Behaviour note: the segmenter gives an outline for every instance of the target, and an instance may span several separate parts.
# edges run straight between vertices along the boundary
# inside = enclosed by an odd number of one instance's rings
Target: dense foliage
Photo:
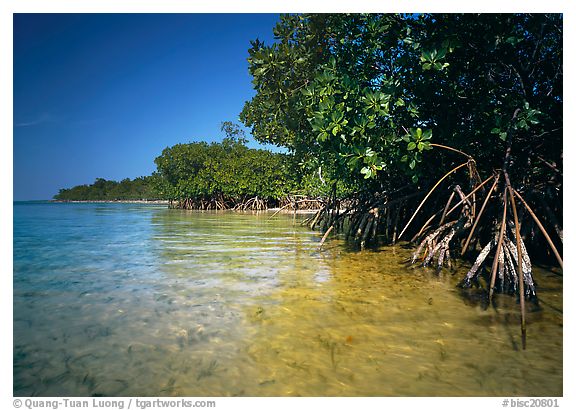
[[[162,199],[160,194],[156,189],[157,181],[158,177],[153,175],[132,179],[126,178],[119,182],[98,177],[92,185],[80,185],[67,189],[60,189],[58,194],[53,199],[65,201],[105,201],[128,200],[141,200]]]
[[[274,204],[294,190],[297,182],[290,158],[286,155],[265,150],[248,148],[242,132],[236,125],[227,122],[222,125],[227,137],[220,143],[197,142],[185,144],[179,144],[165,149],[155,161],[162,183],[160,190],[163,196],[175,202],[176,206],[188,208],[215,209],[233,208],[237,206],[262,209]]]
[[[306,165],[333,170],[333,179],[352,181],[360,188],[385,190],[414,181],[437,179],[445,169],[439,153],[430,151],[432,142],[457,148],[474,157],[484,174],[502,166],[506,147],[513,144],[514,173],[526,183],[545,183],[549,172],[546,162],[561,167],[562,125],[562,19],[559,15],[475,15],[469,14],[367,15],[322,14],[318,15],[284,15],[274,30],[278,43],[266,45],[256,40],[249,51],[250,70],[257,95],[243,107],[241,118],[257,139],[290,148]]]
[[[53,199],[67,201],[103,201],[164,199],[170,201],[171,206],[190,209],[264,209],[289,202],[294,205],[299,197],[326,197],[329,193],[327,188],[322,186],[319,175],[315,173],[303,175],[291,155],[276,153],[266,150],[249,148],[243,131],[238,125],[231,122],[223,122],[222,129],[226,135],[221,143],[194,142],[167,147],[155,160],[158,169],[150,176],[137,178],[133,180],[125,179],[119,182],[99,178],[91,185],[81,185],[68,189],[62,189]]]

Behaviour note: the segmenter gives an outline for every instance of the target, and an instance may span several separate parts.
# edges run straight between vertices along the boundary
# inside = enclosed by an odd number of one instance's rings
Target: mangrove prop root
[[[515,266],[514,268],[514,260],[511,253],[509,240],[506,238],[503,248],[504,254],[504,261],[506,268],[506,272],[508,275],[509,280],[505,280],[503,283],[503,291],[506,293],[510,293],[510,289],[514,293],[516,292],[518,279]]]
[[[446,255],[449,251],[450,243],[456,234],[470,227],[472,218],[471,213],[471,202],[467,199],[470,195],[465,196],[459,185],[456,185],[450,198],[445,208],[445,216],[450,213],[446,211],[453,197],[456,193],[460,198],[460,203],[464,205],[460,216],[458,220],[443,225],[431,234],[426,237],[412,257],[413,263],[417,258],[424,244],[427,250],[427,255],[424,259],[423,266],[428,266],[437,256],[437,269],[439,270],[443,267]],[[438,241],[436,240],[448,229],[448,233]],[[456,209],[456,206],[451,209]]]
[[[400,214],[400,207],[399,205],[396,209],[395,215],[393,223],[393,227],[392,242],[393,244],[396,243],[397,239],[397,232]]]
[[[360,246],[361,250],[365,248],[368,241],[371,237],[374,239],[376,238],[375,231],[376,233],[376,228],[378,216],[378,209],[373,207],[368,213],[368,220],[361,236]]]
[[[460,194],[461,198],[461,200],[456,204],[447,212],[446,216],[450,215],[450,214],[462,204],[464,203],[474,194],[488,182],[494,177],[492,176],[491,176],[475,188],[470,193],[465,196],[461,196],[464,194]],[[458,190],[459,189],[461,187],[457,186]],[[469,200],[468,203],[469,205]]]
[[[449,246],[450,242],[456,233],[457,232],[456,225],[450,229],[448,233],[434,248],[428,255],[424,261],[423,265],[425,266],[429,264],[433,259],[436,254],[439,254],[437,265],[439,271],[442,267],[443,262],[445,253],[449,250]]]
[[[461,154],[465,156],[469,159],[471,160],[473,158],[468,154],[464,153],[464,152],[454,148],[448,146],[435,143],[431,143],[430,145],[434,147],[440,148],[448,150]]]
[[[491,176],[481,183],[468,194],[469,195],[464,196],[459,186],[456,186],[454,189],[453,194],[459,190],[460,201],[451,208],[443,215],[442,220],[449,215],[461,205],[464,203],[470,204],[468,198],[473,195],[488,182],[495,176]],[[412,238],[410,242],[415,241],[426,229],[435,217],[439,215],[440,211],[438,211],[429,218],[424,224],[418,233]],[[474,216],[474,211],[472,215]],[[438,224],[441,225],[442,223]]]
[[[448,269],[452,270],[452,264],[451,260],[450,251],[448,248],[446,251],[446,258]]]
[[[361,237],[368,222],[370,214],[366,213],[361,218],[360,224],[359,224],[355,234],[355,241],[357,242]]]
[[[310,226],[311,229],[313,230],[321,216],[325,211],[326,207],[322,207],[316,214],[316,215]]]
[[[319,244],[319,249],[321,249],[328,236],[332,231],[334,229],[334,225],[331,225],[324,234]]]
[[[329,230],[333,233],[344,233],[345,240],[363,249],[369,245],[377,243],[379,229],[383,228],[380,223],[387,215],[391,215],[397,208],[391,208],[390,205],[396,205],[400,202],[396,200],[389,203],[382,199],[372,202],[373,207],[369,208],[362,207],[357,204],[346,204],[346,208],[342,212],[340,209],[341,204],[336,200],[328,202],[326,206],[321,212],[316,214],[310,227],[318,226],[321,230],[325,232]]]
[[[456,221],[452,221],[440,227],[426,237],[421,243],[412,256],[412,264],[416,261],[423,247],[426,246],[428,251],[435,246],[434,243],[435,238],[447,229],[452,226],[456,223]]]
[[[500,177],[500,175],[498,174],[484,201],[482,206],[477,216],[475,217],[473,226],[466,240],[461,252],[461,255],[464,255],[469,244],[473,234],[483,213],[490,198],[493,192],[496,187]]]
[[[518,272],[523,272],[522,267],[522,251],[520,229],[517,210],[515,204],[514,196],[507,171],[503,170],[505,176],[507,189],[510,195],[510,201],[513,213],[518,256]],[[521,324],[522,346],[524,350],[526,347],[526,329],[525,306],[524,283],[525,279],[523,274],[522,277],[519,281],[519,292],[521,315]]]
[[[505,280],[508,275],[506,272],[505,256],[504,245],[503,247],[502,245],[501,250],[498,254],[498,277],[500,281],[501,284],[504,284]]]
[[[492,267],[491,274],[489,293],[489,301],[491,304],[496,279],[497,269],[497,264],[500,259],[500,255],[502,251],[502,245],[504,238],[504,234],[506,229],[507,207],[507,194],[504,190],[503,199],[503,211],[500,230],[498,238],[497,246],[495,256]]]
[[[426,201],[434,191],[438,187],[442,181],[462,167],[467,166],[467,162],[461,164],[449,171],[441,178],[436,183],[430,190],[415,211],[404,228],[398,236],[399,240],[414,219],[417,214]]]
[[[524,295],[529,298],[536,296],[535,286],[533,281],[532,272],[532,267],[530,259],[522,239],[520,237],[520,253],[522,258],[522,262],[521,264],[523,281],[526,285]],[[507,247],[512,257],[511,260],[512,264],[518,266],[518,254],[517,247],[515,243],[509,239],[507,239]],[[519,284],[518,277],[514,280]]]
[[[492,240],[482,249],[474,263],[472,267],[468,272],[464,279],[461,283],[461,286],[466,287],[470,287],[473,279],[475,279],[479,272],[478,272],[483,263],[490,252],[492,248],[496,244],[496,240]]]
[[[464,204],[463,211],[464,215],[469,219],[471,219],[471,206],[472,206],[469,200],[467,199],[469,198],[471,194],[469,194],[465,196],[460,186],[456,185],[454,188],[454,192],[458,194],[459,195],[461,199],[460,203]],[[450,211],[457,209],[455,205]]]
[[[563,269],[563,261],[558,251],[554,245],[550,237],[535,214],[526,202],[522,197],[516,190],[512,188],[514,195],[520,200],[539,228],[546,239],[554,254],[558,261],[561,268]]]
[[[289,203],[280,208],[276,211],[268,218],[269,220],[274,218],[277,214],[288,207],[292,205],[293,204]]]
[[[377,239],[378,228],[379,218],[380,220],[379,210],[378,208],[374,208],[373,212],[374,214],[374,219],[372,225],[372,229],[370,235],[374,241],[375,240]]]
[[[442,215],[439,225],[441,225],[443,224],[446,217],[447,212],[450,207],[450,206],[455,195],[455,192],[452,192],[447,202]]]

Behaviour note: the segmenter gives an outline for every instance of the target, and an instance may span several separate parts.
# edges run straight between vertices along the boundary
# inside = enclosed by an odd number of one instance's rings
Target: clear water
[[[377,252],[348,252],[338,240],[330,241],[322,252],[318,252],[319,234],[302,227],[285,214],[270,220],[270,214],[205,213],[171,210],[155,205],[14,203],[14,394],[20,396],[511,396],[562,396],[562,277],[544,269],[536,272],[541,301],[540,307],[529,306],[527,350],[521,351],[518,308],[514,297],[497,296],[497,308],[485,308],[480,297],[464,294],[454,286],[466,271],[465,266],[437,277],[434,271],[404,265],[409,252],[401,247],[387,248]]]

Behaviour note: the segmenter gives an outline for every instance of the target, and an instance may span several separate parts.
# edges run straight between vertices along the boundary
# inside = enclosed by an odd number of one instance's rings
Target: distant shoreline
[[[140,204],[163,205],[169,205],[169,200],[49,200],[49,202],[56,203],[129,203]],[[267,212],[276,212],[284,214],[311,214],[316,213],[319,209],[300,209],[295,211],[291,209],[284,209],[276,207],[277,208],[269,208],[262,211]]]
[[[50,200],[50,202],[59,203],[128,203],[149,204],[159,204],[168,205],[170,201],[166,200],[147,200],[141,199],[143,200]]]

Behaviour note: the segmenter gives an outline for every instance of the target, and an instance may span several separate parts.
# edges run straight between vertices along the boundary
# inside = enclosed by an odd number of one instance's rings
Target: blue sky
[[[155,170],[154,159],[166,147],[178,143],[203,140],[221,140],[220,123],[227,120],[236,121],[245,101],[254,94],[246,60],[251,40],[258,38],[268,43],[273,41],[272,29],[280,16],[272,14],[14,14],[14,101],[13,155],[14,161],[14,200],[49,199],[61,188],[92,182],[98,177],[117,180],[151,174]]]

